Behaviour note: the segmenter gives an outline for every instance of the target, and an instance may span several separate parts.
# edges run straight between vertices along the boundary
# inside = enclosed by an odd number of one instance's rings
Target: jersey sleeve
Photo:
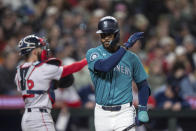
[[[47,72],[46,73],[47,77],[52,79],[53,80],[59,80],[61,77],[63,70],[63,66],[59,66],[48,64],[47,63],[45,68],[47,68]]]
[[[146,79],[147,79],[148,76],[140,60],[138,56],[134,54],[133,70],[133,78],[136,83],[138,83]]]
[[[89,70],[94,71],[94,65],[97,60],[103,59],[103,57],[100,52],[101,51],[99,51],[95,48],[91,48],[93,49],[88,50],[86,55],[87,63],[88,61],[88,66]]]

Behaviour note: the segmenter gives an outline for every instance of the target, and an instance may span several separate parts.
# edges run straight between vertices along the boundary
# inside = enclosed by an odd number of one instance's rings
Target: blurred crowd
[[[101,44],[99,40],[99,36],[95,33],[97,29],[97,25],[100,18],[107,15],[111,15],[118,19],[120,27],[121,39],[121,43],[125,42],[132,33],[140,31],[145,32],[145,38],[135,44],[131,50],[137,54],[141,59],[145,68],[149,75],[149,81],[151,88],[151,96],[149,104],[152,108],[156,107],[159,108],[176,110],[193,107],[192,103],[196,105],[196,101],[191,103],[186,100],[191,97],[196,97],[196,24],[196,0],[108,0],[13,0],[0,0],[0,95],[18,95],[14,81],[16,66],[20,63],[21,59],[17,51],[17,44],[20,39],[29,34],[35,34],[45,38],[50,45],[51,52],[52,56],[56,57],[62,60],[64,64],[69,64],[73,62],[84,58],[88,49]],[[74,74],[75,82],[73,86],[67,89],[56,90],[57,98],[57,106],[68,105],[74,107],[84,106],[88,108],[94,108],[93,86],[90,79],[87,67],[78,73]],[[137,89],[133,82],[133,91],[136,95]]]

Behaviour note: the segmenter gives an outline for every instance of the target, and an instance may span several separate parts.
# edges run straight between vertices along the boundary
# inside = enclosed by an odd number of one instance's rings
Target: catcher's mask
[[[114,39],[110,42],[110,46],[114,46],[118,43],[120,39],[120,35],[119,31],[120,31],[119,29],[117,20],[113,17],[111,16],[106,16],[102,18],[101,18],[98,24],[98,29],[96,33],[101,34],[114,34]]]
[[[40,48],[38,47],[42,48],[41,56],[40,57],[41,61],[46,60],[48,57],[49,48],[49,44],[42,38],[39,37],[35,35],[29,35],[25,37],[19,42],[18,46],[19,50],[21,56],[24,56],[30,54],[31,51],[36,48]]]

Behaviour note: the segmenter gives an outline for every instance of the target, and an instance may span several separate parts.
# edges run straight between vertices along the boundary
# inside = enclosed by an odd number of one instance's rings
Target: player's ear
[[[36,51],[37,50],[33,49],[30,54],[36,55]]]
[[[36,48],[32,50],[31,53],[31,54],[36,55],[39,53],[39,48]]]

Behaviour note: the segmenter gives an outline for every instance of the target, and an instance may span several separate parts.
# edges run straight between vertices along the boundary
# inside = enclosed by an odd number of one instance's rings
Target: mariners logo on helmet
[[[25,37],[18,43],[19,52],[20,50],[20,55],[24,55],[28,54],[35,48],[39,47],[43,47],[47,46],[47,45],[46,41],[45,43],[43,39],[35,35],[29,35]]]

